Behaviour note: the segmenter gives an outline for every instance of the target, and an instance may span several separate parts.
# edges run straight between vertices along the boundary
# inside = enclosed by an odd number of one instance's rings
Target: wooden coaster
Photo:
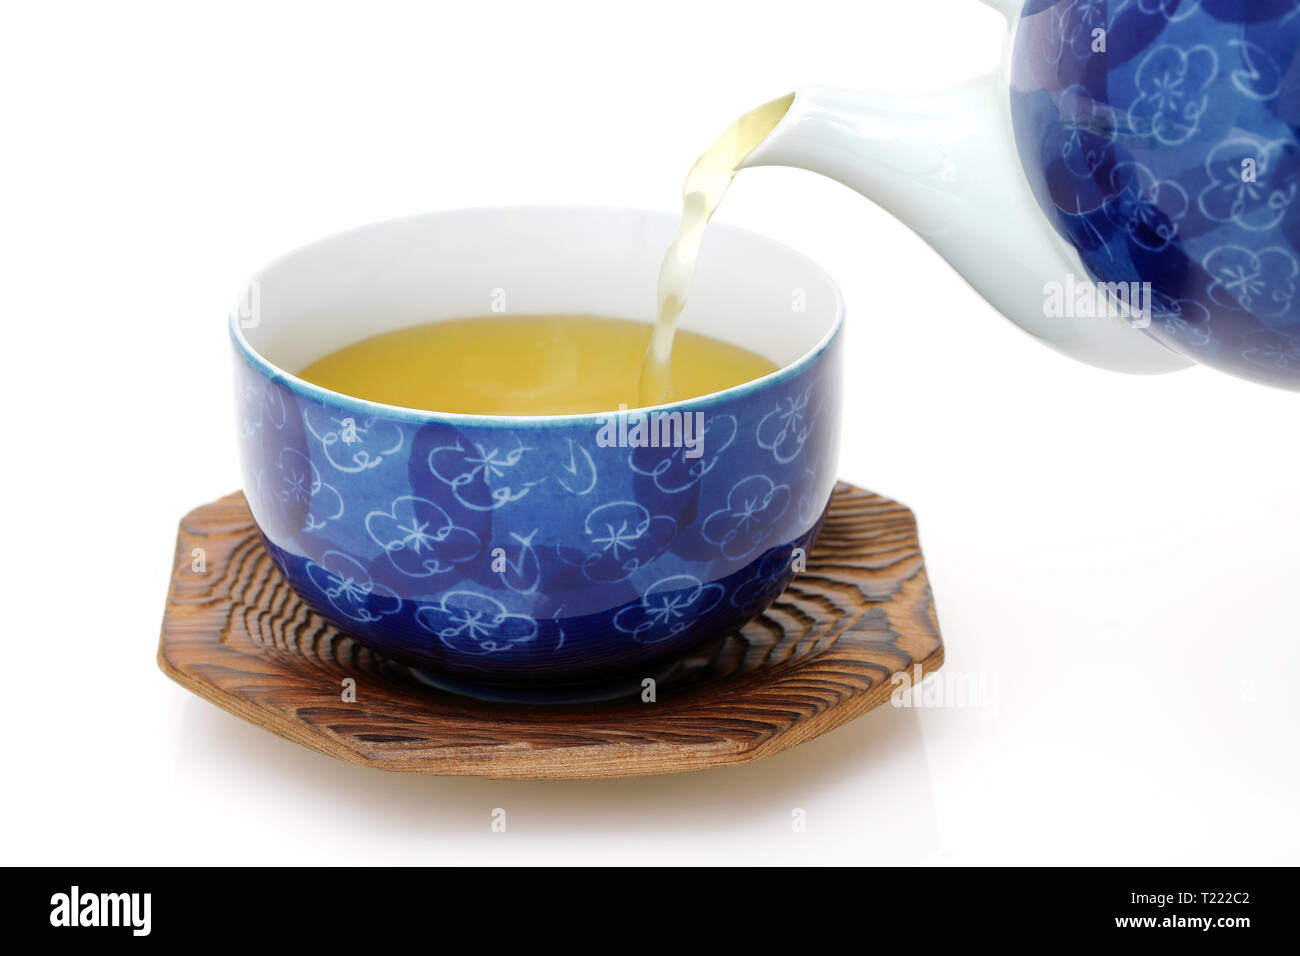
[[[375,768],[438,774],[543,779],[617,777],[697,770],[749,761],[784,750],[833,729],[887,700],[896,686],[891,675],[904,670],[912,681],[942,665],[943,649],[913,514],[896,502],[840,482],[808,566],[764,616],[681,665],[661,684],[653,704],[634,698],[597,704],[552,706],[485,703],[431,689],[415,681],[402,666],[380,658],[311,612],[295,595],[261,544],[241,492],[195,509],[181,523],[158,655],[163,673],[200,696],[257,725],[316,751]],[[355,702],[343,701],[346,678],[355,679]],[[199,547],[206,569],[195,570]]]

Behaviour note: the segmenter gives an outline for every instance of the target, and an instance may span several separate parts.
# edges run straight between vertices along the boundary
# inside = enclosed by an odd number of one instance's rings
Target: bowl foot
[[[645,679],[651,678],[660,686],[670,679],[682,664],[675,661],[651,673],[597,682],[577,684],[514,684],[473,680],[434,671],[407,668],[409,674],[421,683],[438,690],[490,702],[518,704],[576,704],[602,702],[637,696],[643,692]]]

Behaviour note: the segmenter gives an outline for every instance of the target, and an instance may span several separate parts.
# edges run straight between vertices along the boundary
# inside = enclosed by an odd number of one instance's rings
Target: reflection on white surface
[[[558,862],[568,846],[607,863],[674,863],[674,856],[703,854],[718,862],[763,862],[774,846],[791,855],[817,857],[842,846],[845,862],[894,865],[926,861],[938,848],[933,797],[917,712],[885,705],[860,719],[791,750],[747,764],[691,773],[602,781],[506,781],[382,772],[316,754],[242,721],[199,699],[190,699],[183,710],[177,777],[182,788],[224,793],[227,797],[293,811],[295,828],[313,828],[329,837],[316,849],[306,847],[307,858],[354,863],[395,857],[409,863],[493,859],[498,853],[530,855],[530,847]],[[205,850],[238,860],[242,848],[226,845],[223,834],[214,831]],[[506,810],[507,832],[490,832],[492,809]],[[806,832],[792,832],[792,812],[806,811]]]

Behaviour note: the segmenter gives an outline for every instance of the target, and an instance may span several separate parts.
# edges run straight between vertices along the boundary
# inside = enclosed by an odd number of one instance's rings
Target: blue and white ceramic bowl
[[[518,314],[573,312],[651,320],[659,262],[677,224],[671,214],[577,207],[472,209],[419,216],[356,229],[288,254],[251,280],[231,318],[245,494],[269,552],[299,595],[316,611],[378,653],[411,665],[438,686],[499,699],[581,699],[625,692],[707,641],[732,631],[766,608],[795,574],[797,549],[810,549],[835,483],[840,410],[842,299],[826,273],[790,249],[734,227],[709,227],[695,289],[681,326],[743,345],[777,362],[780,371],[722,392],[652,410],[703,423],[702,446],[635,447],[635,412],[620,447],[617,414],[520,417],[450,414],[382,405],[316,387],[293,374],[315,359],[365,337],[427,321],[502,312]]]

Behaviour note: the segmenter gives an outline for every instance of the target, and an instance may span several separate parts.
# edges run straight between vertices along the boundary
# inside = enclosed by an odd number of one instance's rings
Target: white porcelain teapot
[[[947,90],[909,95],[864,93],[814,86],[797,92],[787,114],[742,165],[792,165],[831,176],[870,198],[916,231],[1004,315],[1056,350],[1102,368],[1139,373],[1168,372],[1198,362],[1275,386],[1300,390],[1300,213],[1300,138],[1292,122],[1300,118],[1300,0],[983,0],[1008,16],[1007,52],[1001,69]]]

